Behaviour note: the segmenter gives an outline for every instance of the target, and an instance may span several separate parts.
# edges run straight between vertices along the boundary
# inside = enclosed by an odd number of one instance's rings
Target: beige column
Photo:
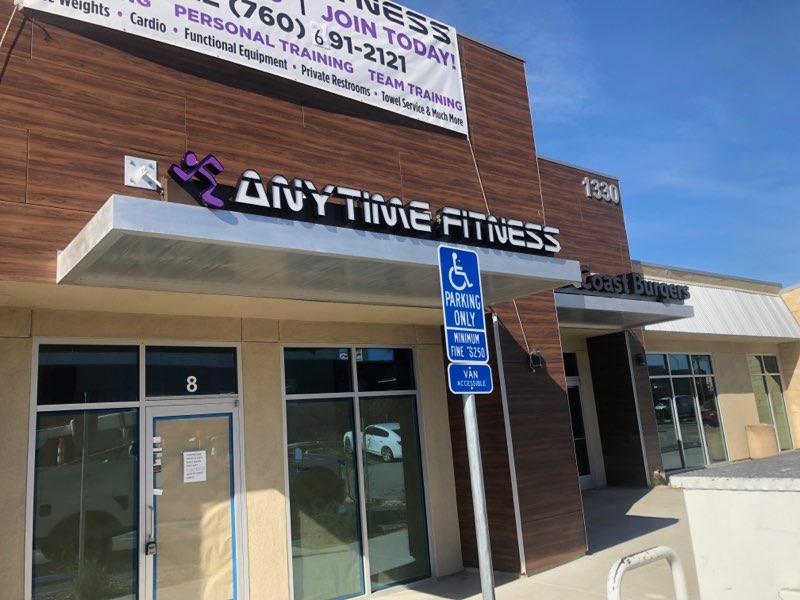
[[[244,427],[249,574],[251,598],[289,599],[289,580],[287,528],[285,488],[285,453],[283,429],[284,416],[281,390],[280,349],[278,343],[260,342],[243,342],[242,347],[243,387],[243,400],[240,415]]]
[[[25,582],[25,532],[28,477],[28,451],[32,342],[30,336],[30,311],[22,309],[1,309],[0,314],[0,380],[3,390],[0,400],[0,470],[3,480],[0,490],[0,562],[0,578],[3,598],[23,598]]]

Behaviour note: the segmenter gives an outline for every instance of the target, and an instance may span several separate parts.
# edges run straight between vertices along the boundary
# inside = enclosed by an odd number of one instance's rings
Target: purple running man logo
[[[184,154],[181,166],[173,164],[168,171],[176,179],[185,183],[196,177],[204,186],[199,196],[200,200],[207,205],[220,208],[224,206],[224,202],[213,194],[218,184],[215,177],[223,172],[223,167],[219,160],[213,155],[208,155],[199,162],[196,153],[189,151]]]

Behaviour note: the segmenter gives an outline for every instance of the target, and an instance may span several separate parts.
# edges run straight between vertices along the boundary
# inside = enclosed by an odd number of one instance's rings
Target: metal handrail
[[[684,567],[677,553],[669,547],[663,546],[658,546],[626,556],[615,562],[610,569],[607,580],[607,600],[621,600],[622,579],[627,571],[633,570],[662,559],[669,563],[672,575],[676,600],[688,600],[688,595]]]

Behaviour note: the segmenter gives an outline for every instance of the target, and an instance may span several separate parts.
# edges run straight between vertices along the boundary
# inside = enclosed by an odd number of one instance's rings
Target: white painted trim
[[[32,600],[32,577],[33,567],[32,563],[33,541],[34,501],[36,423],[37,419],[36,400],[38,393],[38,343],[34,340],[32,344],[30,401],[29,410],[29,425],[27,467],[26,477],[27,481],[26,502],[25,545],[24,571],[25,575],[24,590],[25,600]]]

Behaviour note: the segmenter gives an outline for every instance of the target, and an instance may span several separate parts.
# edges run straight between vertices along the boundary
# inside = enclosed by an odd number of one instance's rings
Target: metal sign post
[[[488,348],[478,258],[475,252],[441,245],[438,250],[440,282],[443,306],[447,357],[452,362],[448,366],[448,384],[451,392],[462,395],[479,565],[482,594],[484,600],[495,600],[493,573],[479,438],[475,395],[480,394],[490,394],[493,388],[491,369],[488,364]]]

